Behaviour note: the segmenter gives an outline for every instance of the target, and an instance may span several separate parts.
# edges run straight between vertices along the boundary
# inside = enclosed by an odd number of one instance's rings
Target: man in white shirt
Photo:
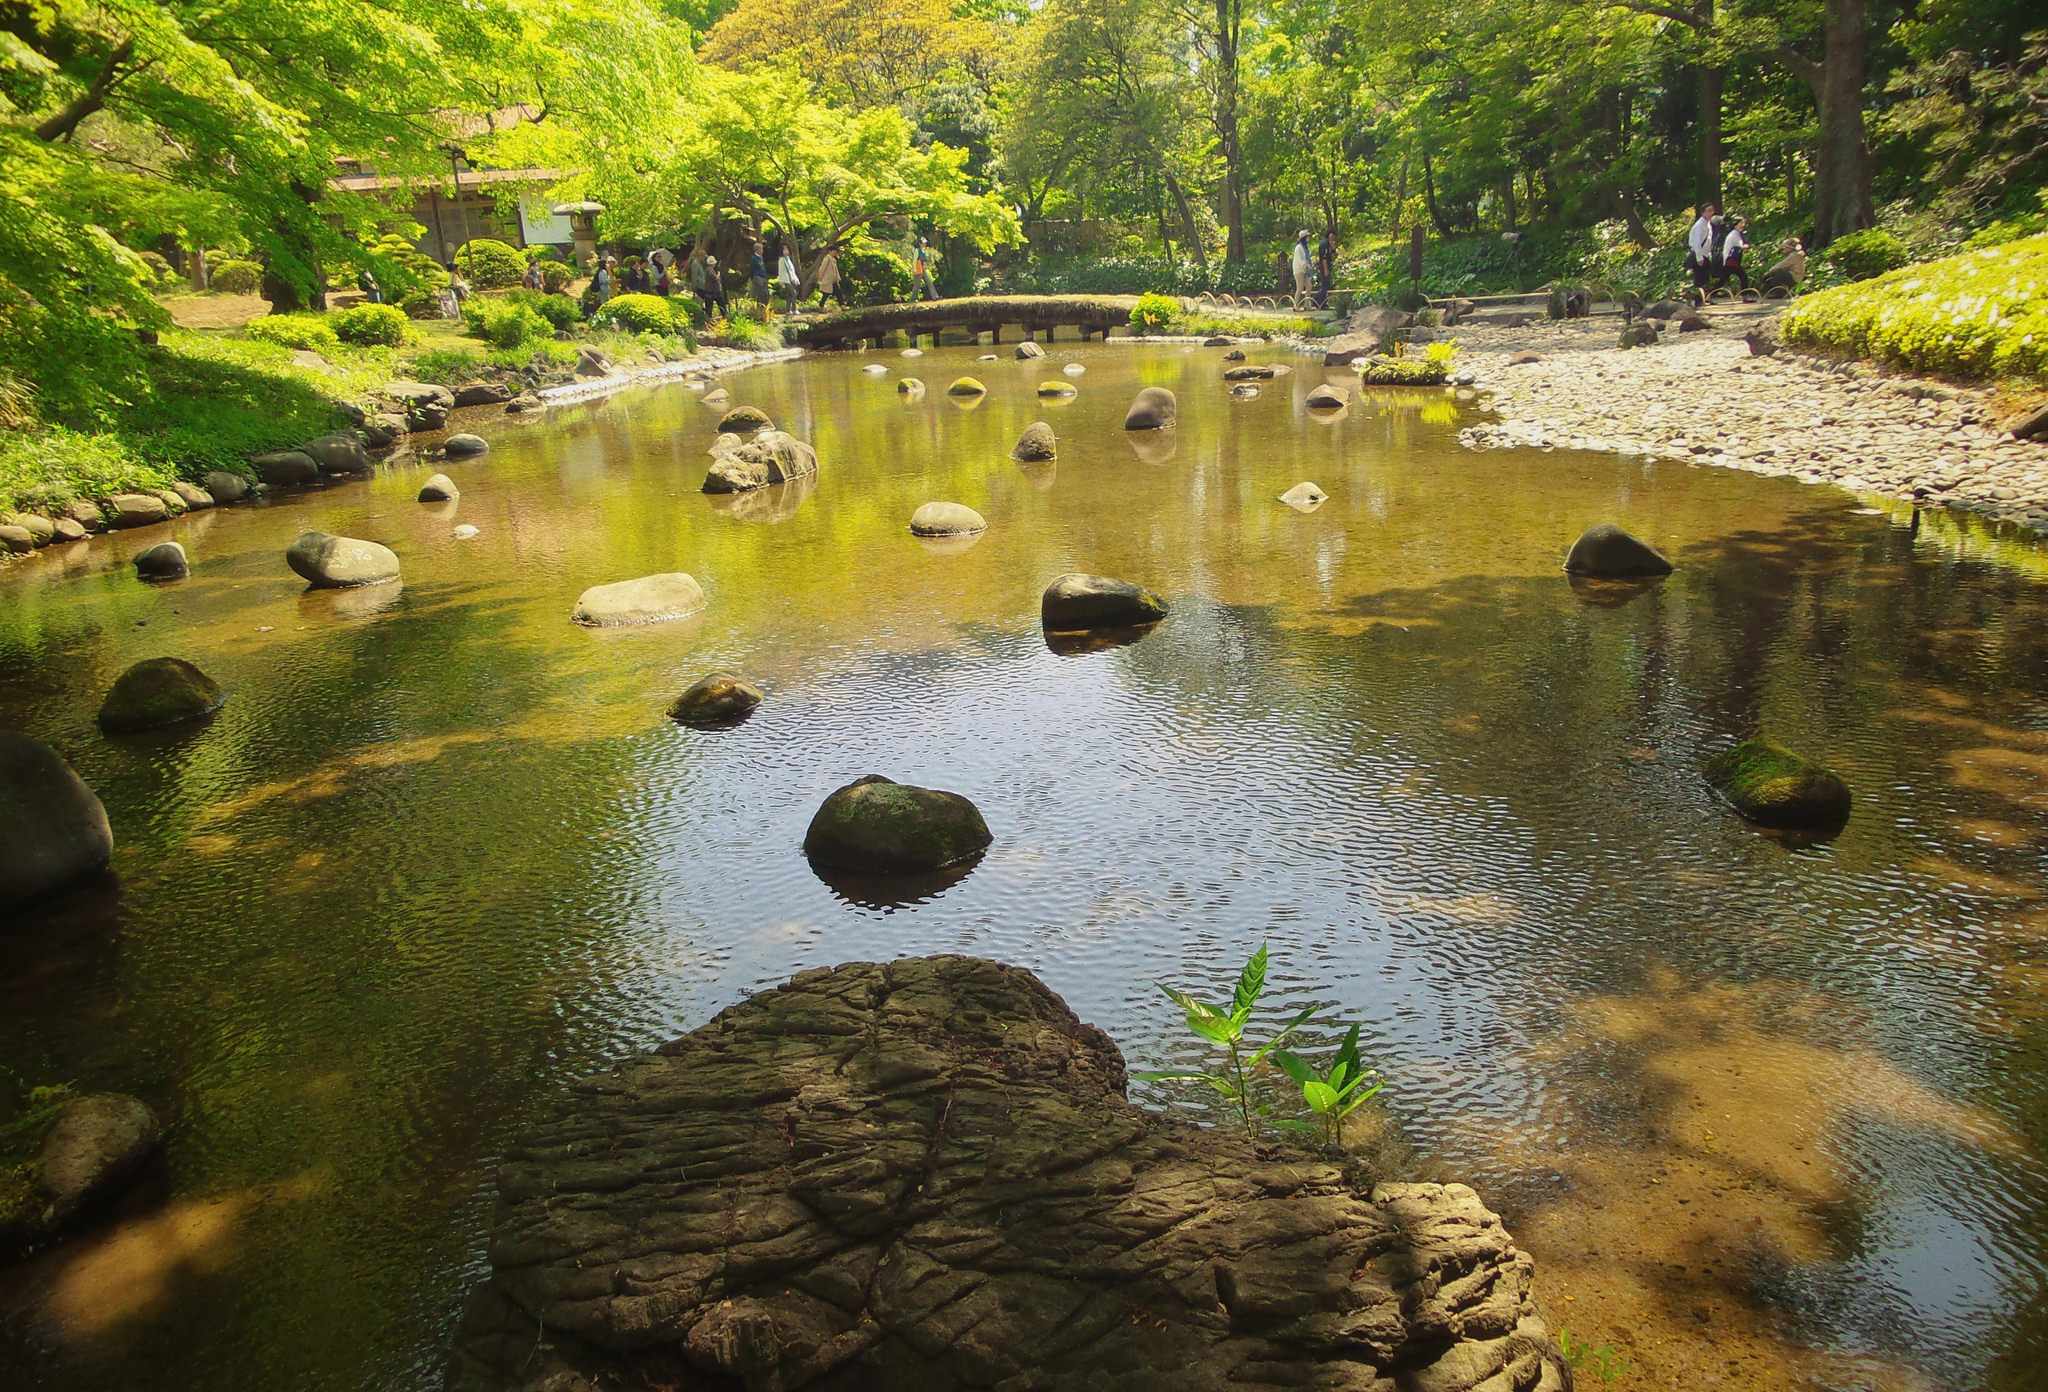
[[[1298,232],[1291,259],[1291,267],[1297,297],[1306,297],[1310,292],[1313,255],[1310,248],[1308,231],[1304,229]],[[1297,305],[1302,303],[1298,298]]]
[[[1691,273],[1695,290],[1704,295],[1713,270],[1714,250],[1714,233],[1713,218],[1719,210],[1711,201],[1700,206],[1689,234],[1686,266]]]

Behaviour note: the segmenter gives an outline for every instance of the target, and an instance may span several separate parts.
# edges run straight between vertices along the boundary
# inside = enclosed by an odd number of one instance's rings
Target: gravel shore
[[[1576,448],[1691,460],[1904,498],[1915,498],[2048,530],[2048,440],[2017,441],[2003,430],[1992,394],[1930,381],[1889,376],[1864,364],[1838,365],[1781,350],[1773,357],[1754,356],[1742,335],[1780,305],[1722,307],[1709,312],[1714,328],[1687,334],[1668,327],[1656,346],[1623,350],[1615,346],[1621,322],[1612,317],[1554,323],[1546,320],[1518,329],[1463,325],[1446,332],[1464,348],[1458,367],[1477,374],[1476,388],[1499,419],[1460,432],[1468,448]],[[1511,358],[1532,350],[1541,360],[1517,365]]]

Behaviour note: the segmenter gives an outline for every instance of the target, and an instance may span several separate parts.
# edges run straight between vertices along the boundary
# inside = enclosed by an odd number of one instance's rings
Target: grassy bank
[[[1786,313],[1781,335],[1788,344],[1845,357],[1872,360],[1892,368],[1971,381],[2005,380],[2048,385],[2048,234],[1909,266],[1872,279],[1802,297]]]

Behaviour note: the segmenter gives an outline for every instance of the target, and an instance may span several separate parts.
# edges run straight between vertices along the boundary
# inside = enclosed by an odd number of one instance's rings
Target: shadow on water
[[[933,872],[896,875],[864,874],[813,864],[812,868],[818,879],[840,900],[863,908],[887,913],[933,901],[963,881],[975,870],[982,858],[978,856],[971,860]]]

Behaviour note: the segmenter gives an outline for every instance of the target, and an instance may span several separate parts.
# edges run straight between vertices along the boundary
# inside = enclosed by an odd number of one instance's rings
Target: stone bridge
[[[1138,297],[1126,295],[1017,296],[968,297],[855,308],[790,322],[790,337],[809,348],[850,347],[903,330],[914,344],[924,335],[932,335],[936,346],[938,332],[948,329],[990,334],[990,343],[1000,343],[1003,328],[1015,325],[1026,339],[1052,341],[1058,329],[1076,329],[1083,340],[1126,325]]]

